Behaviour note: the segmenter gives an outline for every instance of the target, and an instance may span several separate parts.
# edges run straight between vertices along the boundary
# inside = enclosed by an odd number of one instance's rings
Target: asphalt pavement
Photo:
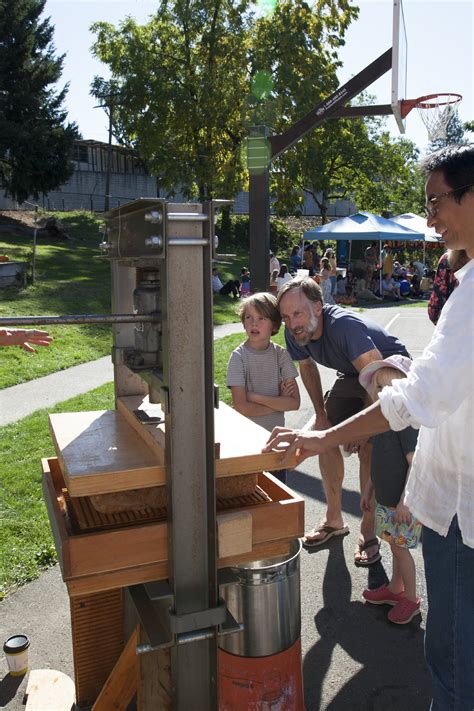
[[[303,550],[301,557],[301,599],[303,666],[306,710],[312,711],[426,711],[430,705],[430,683],[423,656],[423,638],[426,615],[426,598],[421,550],[414,551],[419,593],[422,599],[422,614],[405,626],[397,626],[386,621],[387,607],[365,605],[360,594],[365,587],[383,583],[390,574],[391,562],[389,547],[382,544],[382,560],[368,569],[354,567],[353,552],[357,541],[359,520],[358,458],[353,455],[345,460],[346,470],[343,492],[343,510],[350,533],[310,552]],[[52,668],[74,677],[69,616],[69,599],[57,565],[41,575],[39,579],[10,594],[0,605],[0,642],[15,633],[25,632],[31,640],[29,655],[30,669]],[[1,415],[20,419],[36,409],[38,402],[44,407],[87,391],[114,378],[109,358],[87,364],[87,379],[81,366],[0,392]],[[430,338],[433,328],[426,314],[426,307],[397,309],[396,304],[390,307],[378,307],[365,314],[401,338],[413,356],[419,355]],[[325,501],[317,458],[311,458],[289,475],[288,484],[305,498],[306,527],[310,527],[324,516]],[[12,678],[8,673],[6,658],[0,657],[0,707],[15,711],[24,709],[23,698],[27,677]],[[302,426],[313,413],[309,398],[301,383],[302,403],[299,412],[287,414],[287,425]],[[242,331],[240,323],[216,328],[215,337]],[[335,372],[321,367],[323,387],[329,387]],[[18,406],[19,392],[24,402],[21,411]]]

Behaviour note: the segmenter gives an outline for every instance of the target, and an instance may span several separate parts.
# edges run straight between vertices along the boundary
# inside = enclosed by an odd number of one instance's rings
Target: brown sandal
[[[355,553],[354,551],[354,555],[359,554],[373,547],[377,546],[377,552],[372,556],[362,560],[360,559],[358,560],[354,559],[354,563],[356,566],[363,567],[369,566],[381,560],[380,547],[380,540],[376,537],[364,542],[358,541]]]
[[[304,547],[310,548],[319,546],[327,542],[331,538],[336,536],[347,535],[349,532],[349,528],[345,526],[341,528],[337,528],[326,525],[320,525],[315,527],[302,538]],[[311,537],[320,533],[325,533],[324,537],[315,540],[311,540]]]

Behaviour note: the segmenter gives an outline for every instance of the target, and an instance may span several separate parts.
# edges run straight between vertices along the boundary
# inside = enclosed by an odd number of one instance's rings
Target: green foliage
[[[219,215],[216,227],[216,233],[219,238],[219,249],[221,252],[225,250],[245,250],[248,254],[249,248],[249,215],[229,215],[223,212]],[[290,230],[282,220],[273,216],[270,220],[270,243],[274,252],[288,251],[293,244],[301,242],[301,233]]]
[[[114,115],[115,124],[114,131],[126,143],[134,146],[157,178],[159,189],[170,195],[179,186],[186,198],[231,197],[241,187],[243,170],[240,146],[245,134],[242,114],[247,88],[247,61],[248,45],[247,22],[249,0],[200,0],[196,2],[168,2],[163,0],[148,24],[141,26],[129,18],[116,27],[102,21],[92,26],[97,38],[93,48],[94,54],[109,67],[112,75],[111,82],[120,95],[120,103]]]
[[[278,159],[279,170],[273,175],[273,191],[276,198],[275,207],[280,213],[293,211],[302,204],[304,194],[310,195],[317,205],[325,222],[329,202],[339,199],[351,199],[359,209],[377,212],[389,211],[395,214],[409,211],[420,212],[423,202],[423,181],[417,165],[418,152],[414,144],[404,138],[392,139],[384,128],[384,119],[377,118],[341,119],[326,122],[315,129],[287,153]],[[357,104],[373,103],[370,96],[363,94],[357,100]],[[312,103],[317,104],[320,95],[314,90]]]
[[[67,113],[62,107],[67,91],[67,86],[55,94],[54,85],[61,77],[63,57],[54,58],[53,31],[48,19],[40,19],[46,0],[0,0],[0,181],[7,194],[21,202],[32,196],[37,199],[40,192],[48,192],[66,181],[72,172],[72,165],[69,160],[72,144],[78,133],[75,124],[65,124]]]
[[[474,133],[474,121],[466,121],[468,122],[464,122],[463,127],[464,130],[469,132]]]
[[[86,313],[110,313],[111,284],[109,262],[98,259],[101,236],[98,230],[100,220],[90,213],[81,212],[55,213],[73,239],[65,242],[43,237],[38,238],[36,254],[36,283],[21,290],[14,288],[0,289],[0,316],[55,315]],[[111,330],[109,326],[87,325],[72,326],[58,326],[48,329],[55,339],[48,348],[39,348],[36,354],[30,354],[18,348],[3,348],[0,363],[0,387],[7,387],[110,354],[111,346]],[[1,236],[0,243],[0,253],[5,254],[11,259],[27,260],[31,249],[32,237]]]

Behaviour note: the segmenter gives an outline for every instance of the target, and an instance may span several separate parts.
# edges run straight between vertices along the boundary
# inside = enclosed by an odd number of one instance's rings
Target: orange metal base
[[[290,648],[278,654],[265,657],[243,657],[234,655],[219,649],[219,711],[265,711],[271,709],[275,711],[305,711],[302,677],[301,642],[299,638]]]

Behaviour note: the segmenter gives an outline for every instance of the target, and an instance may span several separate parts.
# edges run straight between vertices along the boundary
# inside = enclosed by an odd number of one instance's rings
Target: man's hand
[[[281,464],[287,464],[294,455],[298,464],[303,461],[308,457],[317,455],[329,449],[330,445],[324,441],[327,434],[325,431],[305,431],[282,427],[275,427],[268,440],[266,445],[262,450],[263,452],[278,451],[285,452],[281,460]]]

